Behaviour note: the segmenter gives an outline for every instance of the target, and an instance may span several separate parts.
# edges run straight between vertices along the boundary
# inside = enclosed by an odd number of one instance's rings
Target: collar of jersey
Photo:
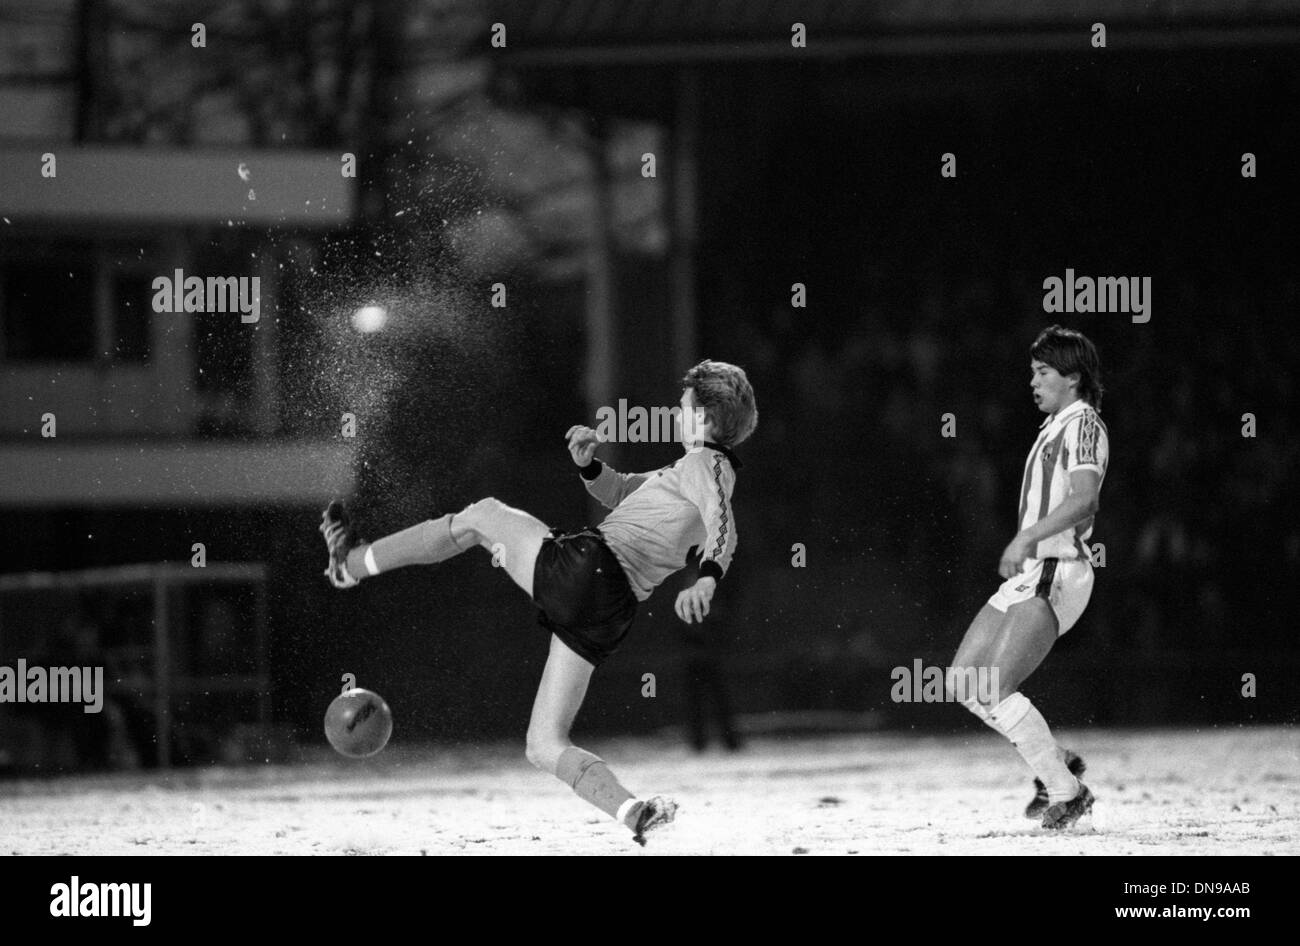
[[[708,441],[704,441],[701,445],[716,450],[724,454],[730,462],[734,469],[740,469],[743,465],[738,457],[728,448],[722,445]]]
[[[1088,402],[1084,398],[1079,398],[1054,416],[1050,416],[1043,421],[1040,425],[1040,430],[1058,421],[1066,420],[1070,416],[1088,406]]]

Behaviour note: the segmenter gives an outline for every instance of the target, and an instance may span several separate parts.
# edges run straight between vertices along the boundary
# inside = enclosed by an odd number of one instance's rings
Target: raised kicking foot
[[[1047,790],[1043,782],[1035,777],[1034,784],[1037,793],[1025,809],[1025,818],[1038,819],[1045,813],[1049,806],[1049,799]],[[1067,749],[1064,754],[1064,760],[1070,773],[1078,779],[1086,772],[1086,764],[1083,759],[1071,751]]]
[[[336,500],[330,502],[323,514],[320,529],[325,539],[329,556],[328,566],[324,573],[334,587],[344,589],[353,587],[359,584],[359,580],[350,575],[346,567],[346,559],[349,551],[360,543],[355,534],[350,514],[343,502]]]
[[[1052,805],[1044,813],[1042,825],[1046,830],[1063,830],[1072,826],[1084,815],[1090,811],[1094,803],[1095,799],[1088,787],[1080,781],[1078,794],[1072,799]]]
[[[674,819],[678,807],[675,801],[661,796],[655,796],[640,804],[634,810],[635,818],[633,826],[633,840],[642,846],[646,844],[646,833],[671,823]]]

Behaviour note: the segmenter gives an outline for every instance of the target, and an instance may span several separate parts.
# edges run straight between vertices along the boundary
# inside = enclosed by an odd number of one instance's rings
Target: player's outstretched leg
[[[533,569],[542,541],[550,531],[544,523],[525,512],[512,508],[492,497],[473,503],[460,512],[425,521],[371,543],[358,540],[349,512],[342,502],[331,502],[322,517],[322,527],[330,557],[326,575],[337,588],[353,587],[361,580],[400,567],[441,562],[479,545],[492,552],[494,563],[504,568],[513,580],[532,597]]]
[[[990,674],[996,670],[997,691],[987,703],[968,694],[963,697],[964,704],[986,723],[1009,739],[1044,787],[1047,796],[1044,816],[1059,805],[1080,799],[1074,807],[1079,810],[1086,794],[1086,806],[1071,818],[1060,812],[1053,817],[1053,827],[1071,824],[1092,805],[1092,797],[1067,764],[1064,752],[1059,748],[1040,712],[1018,690],[1026,678],[1039,666],[1057,639],[1057,621],[1049,603],[1038,597],[1009,606],[1005,614],[986,604],[972,624],[954,660],[954,673],[949,675],[950,693],[956,672],[970,668]]]
[[[537,693],[528,729],[526,755],[533,765],[556,776],[570,786],[577,795],[628,827],[637,842],[644,845],[647,832],[672,821],[676,811],[676,803],[658,796],[642,802],[625,789],[602,759],[570,743],[570,734],[573,723],[585,697],[593,665],[569,649],[558,637],[552,636],[549,655]]]
[[[987,707],[991,723],[1013,743],[1024,760],[1046,787],[1049,805],[1042,824],[1049,826],[1047,815],[1063,804],[1072,803],[1073,816],[1063,823],[1064,815],[1057,811],[1050,826],[1068,827],[1092,806],[1092,795],[1069,769],[1045,719],[1033,704],[1017,690],[1049,653],[1058,636],[1057,618],[1048,602],[1036,597],[1010,606],[996,639],[987,654],[988,665],[998,670],[999,701],[995,706]]]

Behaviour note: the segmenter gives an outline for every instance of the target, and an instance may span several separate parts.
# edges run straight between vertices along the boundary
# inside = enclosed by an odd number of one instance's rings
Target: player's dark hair
[[[1081,333],[1076,330],[1057,325],[1053,325],[1043,330],[1031,346],[1031,357],[1051,367],[1063,376],[1077,373],[1079,377],[1078,392],[1080,397],[1085,400],[1096,410],[1100,410],[1104,389],[1101,378],[1099,355],[1093,343]]]
[[[756,427],[758,414],[753,390],[743,369],[731,364],[706,359],[690,369],[682,379],[683,386],[693,390],[695,405],[702,409],[712,426],[712,433],[718,443],[728,447],[734,447],[749,437]]]

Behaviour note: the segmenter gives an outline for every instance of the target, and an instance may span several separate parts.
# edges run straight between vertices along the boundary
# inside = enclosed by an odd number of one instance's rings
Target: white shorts
[[[1089,602],[1094,580],[1093,569],[1087,559],[1049,559],[1028,559],[1026,570],[1004,582],[987,603],[1005,613],[1010,606],[1039,596],[1049,603],[1058,621],[1058,637],[1074,626]]]

